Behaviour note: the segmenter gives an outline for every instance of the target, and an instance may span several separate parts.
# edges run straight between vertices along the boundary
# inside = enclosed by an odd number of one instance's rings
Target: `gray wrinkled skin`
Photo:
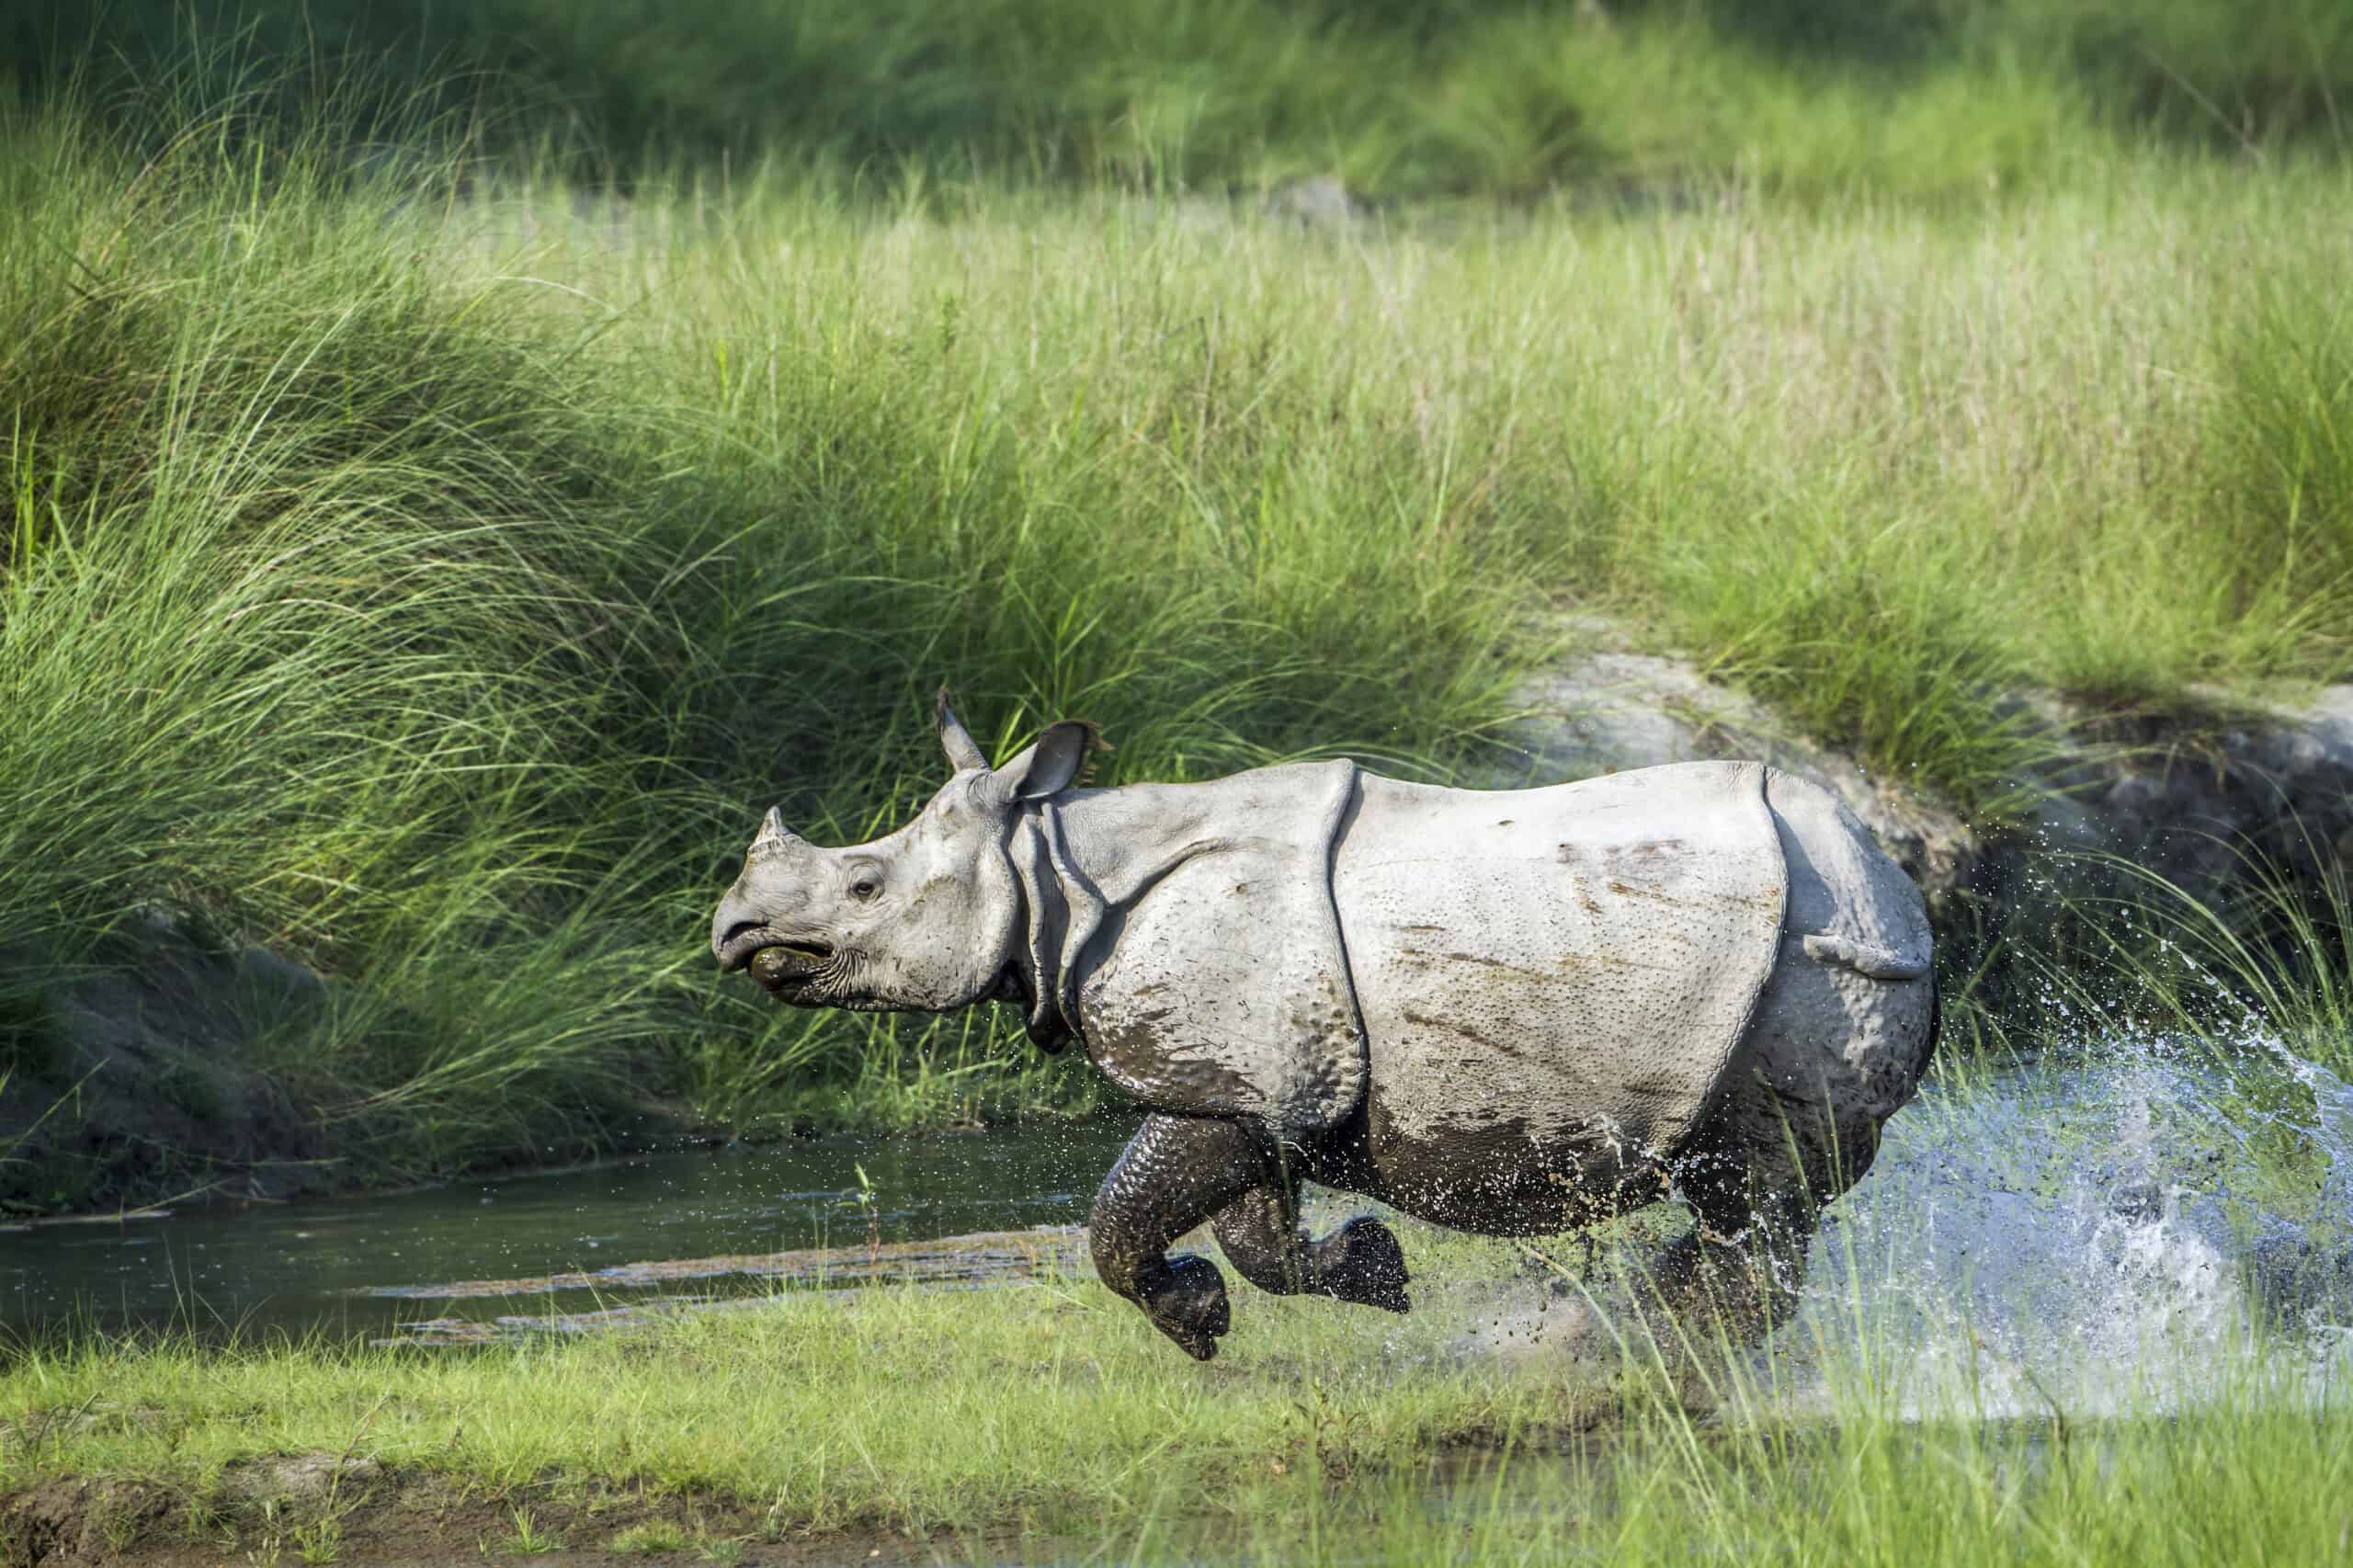
[[[1297,1222],[1300,1184],[1313,1179],[1458,1229],[1490,1234],[1552,1234],[1677,1194],[1699,1222],[1655,1260],[1654,1304],[1672,1312],[1713,1306],[1750,1335],[1788,1307],[1817,1211],[1867,1170],[1883,1121],[1911,1097],[1932,1050],[1938,1007],[1921,894],[1829,793],[1756,763],[1678,764],[1531,791],[1464,791],[1391,781],[1344,761],[1269,767],[1200,784],[1076,788],[1093,732],[1065,722],[995,770],[948,710],[943,692],[938,722],[954,776],[913,824],[873,844],[827,850],[793,836],[771,809],[712,925],[713,953],[793,1006],[943,1012],[994,999],[1022,1005],[1031,1037],[1050,1051],[1071,1041],[1151,1114],[1098,1192],[1089,1229],[1098,1271],[1190,1354],[1207,1358],[1230,1323],[1223,1279],[1206,1258],[1167,1255],[1172,1240],[1207,1220],[1232,1264],[1259,1288],[1406,1310],[1407,1273],[1394,1235],[1371,1218],[1311,1241]]]

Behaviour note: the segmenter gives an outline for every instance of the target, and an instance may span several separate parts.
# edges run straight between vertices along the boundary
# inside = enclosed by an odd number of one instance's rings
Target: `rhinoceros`
[[[1188,1353],[1206,1360],[1230,1325],[1225,1283],[1211,1261],[1167,1248],[1206,1221],[1230,1263],[1257,1288],[1406,1311],[1408,1275],[1393,1232],[1369,1215],[1310,1240],[1298,1217],[1302,1181],[1362,1195],[1437,1224],[1487,1235],[1541,1235],[1584,1227],[1673,1193],[1698,1222],[1659,1256],[1654,1277],[1671,1308],[1701,1279],[1765,1281],[1755,1300],[1788,1301],[1819,1210],[1869,1168],[1883,1122],[1910,1098],[1932,1052],[1938,1017],[1929,929],[1920,892],[1847,809],[1821,787],[1756,762],[1677,763],[1539,789],[1485,792],[1397,781],[1343,759],[1267,767],[1205,782],[1084,787],[1093,726],[1058,722],[1004,766],[992,768],[941,693],[936,721],[953,776],[912,824],[871,843],[831,849],[802,841],[770,807],[711,923],[714,956],[795,1006],[943,1012],[989,1001],[1019,1005],[1034,1042],[1051,1051],[1073,1041],[1147,1114],[1094,1200],[1088,1231],[1098,1275]]]

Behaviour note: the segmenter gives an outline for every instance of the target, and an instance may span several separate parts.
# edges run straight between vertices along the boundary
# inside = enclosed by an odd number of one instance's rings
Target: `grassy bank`
[[[1256,1296],[1218,1362],[1194,1366],[1091,1280],[978,1292],[892,1290],[796,1297],[633,1337],[424,1354],[286,1345],[201,1353],[174,1343],[30,1352],[0,1368],[0,1525],[19,1552],[75,1548],[117,1562],[282,1551],[288,1560],[463,1559],[540,1547],[763,1557],[771,1544],[826,1561],[926,1560],[933,1551],[1127,1561],[1195,1560],[1206,1551],[1252,1561],[1683,1562],[1696,1551],[1813,1562],[2327,1562],[2342,1534],[2353,1429],[2332,1403],[2298,1403],[2295,1361],[2250,1347],[2201,1365],[2200,1403],[2093,1420],[2061,1412],[1992,1423],[1963,1405],[1915,1411],[1895,1347],[1813,1343],[1790,1360],[1716,1372],[1705,1415],[1654,1392],[1640,1353],[1614,1378],[1452,1363],[1426,1322]],[[1792,1422],[1786,1402],[1816,1386],[1827,1406]]]
[[[1599,609],[1765,693],[1802,726],[1970,806],[1998,799],[2027,745],[1994,701],[2019,683],[2131,705],[2336,676],[2353,661],[2353,318],[2341,298],[2347,171],[2280,151],[2258,166],[2081,137],[2063,179],[1918,204],[1858,184],[1798,201],[1751,177],[1645,208],[1428,209],[1335,237],[1257,219],[1248,203],[911,179],[881,202],[843,187],[823,160],[645,173],[621,200],[536,176],[367,161],[268,117],[162,108],[136,125],[54,105],[11,113],[0,131],[0,955],[1,1140],[71,1096],[0,1170],[13,1206],[67,1207],[178,1190],[252,1153],[173,1151],[178,1127],[290,1127],[331,1170],[366,1178],[610,1147],[654,1103],[731,1128],[922,1121],[1089,1104],[1084,1073],[1034,1066],[985,1020],[871,1025],[767,1012],[708,975],[700,926],[767,801],[820,841],[868,835],[920,801],[939,777],[924,704],[943,678],[1000,751],[1053,715],[1093,717],[1116,741],[1108,778],[1193,776],[1318,751],[1434,774],[1481,756],[1519,675],[1565,644],[1558,610]],[[321,992],[229,988],[203,1051],[149,1050],[130,1022],[94,1050],[88,1023],[171,1011],[167,970],[234,961],[256,944],[324,975]]]
[[[6,1410],[55,1411],[45,1441],[11,1445],[0,1465],[0,1494],[64,1473],[165,1479],[202,1490],[237,1462],[267,1454],[349,1453],[534,1500],[561,1474],[571,1497],[607,1488],[758,1510],[784,1536],[836,1530],[1086,1530],[1108,1511],[1140,1518],[1248,1510],[1248,1494],[1297,1470],[1406,1467],[1449,1442],[1499,1441],[1511,1431],[1574,1425],[1578,1408],[1558,1392],[1464,1370],[1391,1381],[1380,1363],[1395,1319],[1274,1307],[1240,1357],[1199,1369],[1091,1278],[1000,1290],[856,1292],[849,1301],[817,1295],[693,1322],[650,1338],[441,1356],[310,1346],[204,1352],[167,1346],[33,1355],[0,1376]],[[229,1409],[267,1410],[266,1431],[236,1432]],[[73,1410],[103,1382],[101,1418],[74,1420]]]
[[[1522,1245],[1397,1221],[1414,1273],[1415,1311],[1403,1318],[1316,1299],[1276,1299],[1233,1281],[1233,1326],[1212,1363],[1193,1364],[1088,1276],[1063,1271],[989,1288],[799,1289],[596,1334],[521,1331],[475,1347],[369,1346],[333,1328],[314,1338],[53,1335],[0,1343],[0,1563],[454,1562],[560,1549],[568,1560],[1267,1562],[1684,1562],[1692,1556],[2073,1564],[2328,1562],[2343,1534],[2353,1431],[2343,1409],[2345,1290],[2342,1103],[2231,1115],[2234,1074],[2190,1041],[2078,1041],[2112,1091],[2070,1085],[2066,1065],[2006,1085],[1949,1062],[1928,1099],[1898,1118],[1876,1169],[1813,1244],[1809,1300],[1765,1354],[1727,1358],[1708,1341],[1654,1346],[1626,1307],[1637,1258],[1682,1219],[1650,1210],[1603,1233],[1597,1256],[1559,1237]],[[1566,1319],[1586,1300],[1627,1333],[1566,1358]]]

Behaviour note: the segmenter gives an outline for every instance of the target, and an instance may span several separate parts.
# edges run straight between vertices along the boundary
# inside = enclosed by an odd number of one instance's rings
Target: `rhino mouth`
[[[743,933],[729,943],[722,953],[722,973],[745,969],[761,987],[779,995],[800,989],[831,970],[836,955],[832,946],[813,940],[779,938],[763,930]]]
[[[822,943],[797,942],[778,942],[758,949],[750,956],[746,966],[754,981],[772,994],[781,995],[801,990],[832,968],[835,951]]]

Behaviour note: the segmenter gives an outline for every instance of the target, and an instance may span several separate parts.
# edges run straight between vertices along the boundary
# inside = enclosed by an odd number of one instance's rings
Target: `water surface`
[[[2252,1326],[2288,1327],[2323,1378],[2353,1338],[2353,1087],[2260,1038],[2235,1047],[2109,1037],[2005,1070],[1943,1074],[1889,1124],[1870,1175],[1824,1220],[1801,1312],[1782,1347],[1863,1346],[1916,1410],[1960,1402],[1983,1415],[2029,1415],[2053,1402],[2085,1412],[2175,1404],[2200,1381]],[[64,1324],[274,1327],[449,1343],[504,1334],[624,1326],[654,1312],[799,1283],[851,1284],[880,1277],[985,1283],[1076,1255],[1074,1236],[893,1252],[893,1244],[1077,1223],[1131,1129],[1111,1120],[921,1138],[829,1140],[683,1153],[561,1173],[333,1202],[188,1211],[169,1218],[48,1225],[0,1236],[0,1326],[42,1331]],[[1452,1315],[1474,1343],[1511,1344],[1556,1305],[1554,1291],[1507,1243],[1466,1280],[1421,1276],[1415,1325]],[[1310,1205],[1318,1229],[1364,1203],[1328,1196]],[[1432,1233],[1404,1224],[1408,1255],[1429,1255]],[[759,1256],[812,1248],[839,1249],[823,1259]]]
[[[756,1277],[646,1283],[604,1282],[565,1290],[412,1299],[409,1292],[454,1281],[506,1281],[668,1260],[922,1240],[974,1232],[1075,1224],[1131,1129],[1113,1119],[941,1136],[821,1140],[682,1152],[560,1172],[340,1200],[187,1210],[158,1218],[50,1223],[0,1234],[0,1327],[44,1332],[68,1325],[285,1328],[375,1335],[417,1319],[545,1315],[670,1294],[770,1289]]]

